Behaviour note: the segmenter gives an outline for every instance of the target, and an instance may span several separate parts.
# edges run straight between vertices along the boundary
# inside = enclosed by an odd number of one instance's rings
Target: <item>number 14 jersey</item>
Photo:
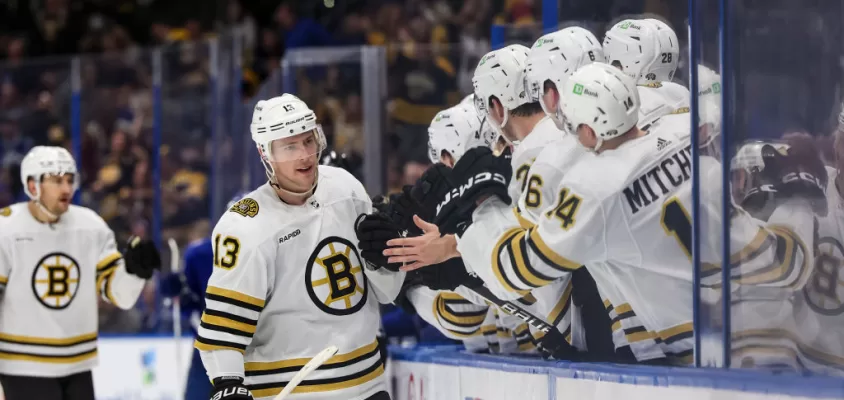
[[[475,212],[474,223],[462,236],[458,248],[463,256],[492,258],[491,268],[475,272],[490,285],[505,290],[524,290],[545,285],[569,271],[585,266],[591,270],[599,288],[614,287],[640,317],[646,334],[656,341],[668,358],[678,364],[690,363],[693,345],[692,312],[691,214],[691,147],[687,124],[660,124],[645,136],[630,141],[613,150],[584,155],[563,177],[552,205],[543,211],[534,228],[512,228],[518,223],[502,221],[508,216],[497,199],[482,204]],[[735,283],[783,286],[806,280],[807,246],[788,225],[767,229],[738,209],[731,220],[732,275]],[[701,243],[703,285],[709,287],[706,294],[715,296],[720,286],[720,246],[721,186],[702,188],[701,221],[705,221]],[[720,163],[705,157],[700,160],[701,177],[720,176]],[[803,225],[802,219],[812,220],[811,212],[805,207],[790,214],[790,224]],[[483,256],[470,245],[484,240],[497,244]],[[482,217],[477,214],[496,214],[497,218]],[[481,263],[469,261],[473,267]]]

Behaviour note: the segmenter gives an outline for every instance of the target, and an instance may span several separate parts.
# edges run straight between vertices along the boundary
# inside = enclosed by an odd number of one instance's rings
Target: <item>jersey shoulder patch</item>
[[[11,215],[12,211],[10,207],[5,207],[1,209],[0,210],[0,217],[7,217]]]
[[[251,198],[246,197],[240,200],[231,207],[228,211],[236,213],[244,217],[248,217],[253,218],[258,214],[259,210],[259,205],[257,201]]]
[[[639,85],[641,86],[651,88],[660,88],[663,86],[661,82],[650,82],[650,83]]]

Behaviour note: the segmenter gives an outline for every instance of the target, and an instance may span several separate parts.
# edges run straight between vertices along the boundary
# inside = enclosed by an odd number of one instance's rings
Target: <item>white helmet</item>
[[[434,163],[441,162],[442,151],[448,152],[456,163],[468,149],[481,146],[489,147],[494,143],[495,135],[491,130],[483,131],[482,126],[482,120],[473,106],[461,104],[439,112],[432,121],[428,129],[429,139],[428,144],[430,160]]]
[[[641,84],[650,83],[657,80],[647,78],[649,70],[657,62],[661,62],[659,55],[659,34],[654,24],[641,21],[628,19],[619,22],[606,33],[603,44],[604,54],[609,64],[619,67],[626,74]]]
[[[638,121],[638,113],[640,102],[637,88],[635,82],[621,71],[611,65],[600,63],[594,63],[585,66],[574,73],[567,81],[562,92],[563,114],[566,119],[566,126],[570,133],[576,133],[579,125],[586,125],[593,129],[597,137],[597,144],[593,151],[599,150],[603,141],[617,137],[625,133],[635,126]]]
[[[494,96],[499,100],[504,108],[508,111],[530,102],[525,92],[523,75],[525,62],[529,49],[521,45],[511,45],[501,49],[492,51],[483,56],[474,72],[473,81],[475,100],[475,106],[481,116],[488,118],[490,98]],[[499,126],[492,121],[488,121],[498,133],[507,124],[509,113],[505,112],[503,120]]]
[[[668,82],[672,81],[679,63],[680,50],[677,36],[671,27],[661,20],[655,19],[647,19],[640,22],[650,23],[657,31],[658,46],[656,55],[657,57],[645,70],[645,79],[649,82]]]
[[[68,174],[74,175],[73,184],[73,193],[78,189],[80,179],[75,161],[71,154],[65,148],[53,146],[35,146],[24,157],[21,163],[20,170],[21,168],[20,176],[25,192],[30,199],[40,203],[41,190],[40,185],[35,184],[35,193],[30,192],[28,188],[28,183],[29,179],[33,179],[39,183],[44,175],[54,175],[58,176]]]
[[[525,86],[529,100],[533,102],[539,102],[543,110],[555,123],[560,130],[564,128],[560,101],[555,110],[551,110],[543,101],[544,85],[546,81],[551,81],[559,93],[568,79],[577,69],[593,62],[604,62],[603,50],[599,42],[592,33],[585,29],[578,27],[570,27],[540,37],[531,48],[526,61],[525,72]]]
[[[278,162],[291,161],[307,155],[298,150],[285,151],[281,149],[273,149],[272,143],[275,141],[313,131],[316,141],[316,153],[321,152],[327,146],[321,126],[317,123],[315,114],[305,103],[295,96],[290,94],[284,94],[267,100],[261,100],[255,105],[250,130],[252,138],[258,148],[269,179],[274,182],[275,173],[270,162]]]

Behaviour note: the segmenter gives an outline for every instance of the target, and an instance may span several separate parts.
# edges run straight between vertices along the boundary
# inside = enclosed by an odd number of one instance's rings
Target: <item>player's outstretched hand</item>
[[[150,279],[154,271],[160,269],[162,264],[160,254],[154,243],[150,240],[142,239],[136,236],[132,236],[129,240],[126,248],[123,253],[126,269],[128,273],[135,275],[143,279]]]
[[[212,383],[213,385],[210,400],[254,400],[253,395],[243,383],[243,379],[239,377],[233,376],[231,377],[223,377],[215,378]]]
[[[361,251],[361,255],[365,260],[370,269],[376,269],[385,268],[392,271],[398,271],[401,264],[390,264],[383,252],[387,247],[387,241],[400,237],[402,229],[383,213],[377,212],[370,214],[361,214],[355,222],[355,230],[358,241],[358,247]]]
[[[453,235],[442,236],[437,226],[423,220],[418,216],[413,216],[413,222],[417,229],[423,233],[419,236],[394,238],[387,242],[388,248],[384,250],[383,254],[389,257],[387,262],[403,264],[401,271],[409,271],[435,264],[441,263],[451,258],[460,256],[456,249],[456,241]]]
[[[512,168],[509,157],[503,156],[495,156],[489,148],[483,147],[475,147],[466,152],[457,163],[451,173],[450,179],[454,184],[455,190],[443,192],[434,222],[439,226],[442,233],[454,233],[460,235],[466,230],[471,223],[472,213],[482,199],[492,196],[497,196],[509,206],[511,199],[507,192],[512,173]]]

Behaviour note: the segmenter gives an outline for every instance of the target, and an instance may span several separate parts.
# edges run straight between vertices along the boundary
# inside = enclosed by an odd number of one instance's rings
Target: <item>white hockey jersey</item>
[[[842,277],[844,273],[844,201],[841,197],[837,180],[838,170],[827,166],[828,180],[827,194],[828,216],[819,217],[819,237],[814,269],[810,279],[795,301],[796,315],[799,331],[795,342],[803,344],[797,348],[795,353],[801,356],[801,365],[812,372],[840,376],[844,375],[844,287]]]
[[[376,340],[380,319],[378,302],[389,303],[395,298],[404,279],[404,273],[366,270],[355,244],[354,222],[359,214],[371,212],[371,202],[362,185],[350,173],[338,168],[319,166],[319,182],[314,195],[302,206],[293,206],[282,202],[269,184],[265,184],[241,200],[222,216],[213,233],[215,262],[206,293],[206,305],[195,346],[200,352],[209,377],[242,376],[256,399],[276,396],[307,361],[329,345],[338,346],[339,352],[305,379],[292,393],[290,399],[364,399],[386,388],[383,367]]]
[[[91,370],[97,363],[98,297],[123,309],[129,309],[134,305],[145,283],[143,279],[127,273],[120,253],[117,249],[113,233],[102,219],[92,210],[72,205],[56,224],[39,223],[29,211],[27,203],[19,203],[0,210],[0,285],[5,289],[0,304],[0,373],[5,374],[39,377],[60,377]]]
[[[688,113],[690,105],[690,91],[685,87],[679,84],[672,82],[656,82],[637,86],[641,103],[639,111],[639,123],[636,125],[645,130],[658,119],[666,115],[682,113]]]
[[[563,134],[556,126],[550,118],[546,116],[535,125],[534,130],[516,145],[513,152],[511,162],[513,173],[513,177],[508,188],[508,192],[514,204],[517,202],[527,183],[528,172],[535,159],[546,146],[562,138]]]
[[[473,268],[484,265],[473,261],[492,258],[491,269],[475,271],[494,292],[533,289],[582,266],[603,271],[592,275],[599,288],[613,286],[635,311],[648,331],[644,335],[657,341],[666,355],[675,363],[688,365],[692,360],[692,271],[690,259],[691,227],[688,210],[691,196],[691,144],[667,125],[660,125],[660,129],[599,154],[587,154],[566,174],[559,186],[555,206],[546,211],[535,228],[513,230],[515,216],[496,198],[488,200],[475,210],[472,223],[458,243],[458,250]],[[788,206],[789,219],[776,219],[785,225],[768,229],[736,216],[731,222],[731,247],[733,251],[731,275],[736,283],[764,286],[800,286],[807,278],[812,255],[801,238],[812,237],[803,232],[804,223],[813,217],[808,204]],[[716,271],[720,268],[720,240],[714,235],[702,242],[703,284],[716,291],[721,287]],[[719,220],[721,212],[720,193],[702,199],[702,220]],[[721,167],[714,159],[701,158],[701,174],[705,175]],[[497,243],[490,250],[488,242]]]

